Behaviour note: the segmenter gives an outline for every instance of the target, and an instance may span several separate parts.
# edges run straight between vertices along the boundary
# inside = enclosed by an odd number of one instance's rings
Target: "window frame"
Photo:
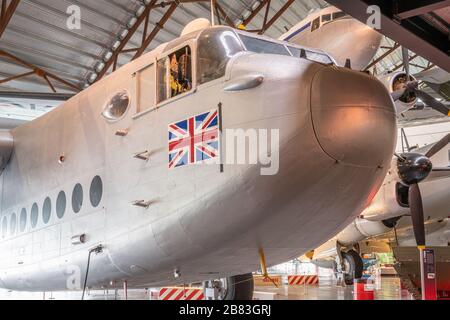
[[[102,109],[101,115],[103,119],[107,121],[108,123],[113,124],[118,122],[124,119],[128,113],[130,108],[131,108],[133,98],[129,90],[125,88],[121,89],[119,89],[112,94],[110,95]],[[119,118],[115,119],[111,119],[105,116],[104,113],[107,107],[107,106],[115,96],[117,96],[120,92],[124,92],[127,94],[128,98],[128,104],[126,108],[126,110]]]
[[[230,76],[228,65],[226,69],[224,76],[221,77],[204,83],[199,84],[197,81],[197,74],[198,76],[197,69],[197,65],[196,68],[196,79],[197,90],[200,90],[204,88],[208,88],[216,85],[223,82],[224,81],[228,81]],[[237,53],[232,57],[230,59],[228,63],[232,61],[237,57],[245,53],[251,51],[248,51],[240,36],[244,32],[239,32],[239,31],[233,28],[225,26],[219,26],[219,28],[225,29],[234,33],[235,36],[242,47],[243,51]],[[200,33],[199,33],[195,40],[196,46],[196,59],[198,59],[198,40],[202,35],[205,30],[204,30]]]
[[[332,21],[332,13],[328,13],[330,14],[325,14],[321,16],[321,24],[323,24],[328,23]],[[326,17],[329,19],[325,20],[325,18]]]
[[[287,55],[282,55],[283,56],[293,56],[291,52],[284,41],[273,40],[271,39],[267,39],[260,37],[256,36],[252,34],[241,32],[236,32],[238,33],[238,37],[243,46],[246,52],[254,53],[256,52],[249,50],[245,44],[245,43],[241,37],[242,36],[255,39],[262,41],[279,45],[283,47],[284,47],[285,51],[286,51]],[[269,53],[262,53],[264,54],[271,54]],[[276,55],[280,55],[282,54],[273,54]],[[260,53],[256,53],[257,54],[262,54]]]
[[[156,69],[155,75],[156,77],[155,82],[156,86],[155,97],[156,101],[156,105],[155,109],[158,109],[166,105],[195,93],[197,89],[197,74],[196,70],[197,64],[197,51],[196,53],[197,46],[196,39],[191,39],[191,40],[184,42],[168,51],[163,53],[156,56],[156,61],[154,62]],[[160,102],[158,101],[159,89],[159,76],[158,63],[163,59],[168,58],[172,54],[186,47],[189,47],[191,51],[191,64],[192,86],[191,90],[188,91]]]
[[[318,17],[313,20],[312,19],[311,26],[311,33],[319,29],[320,29],[321,25],[321,18],[320,16]],[[317,26],[317,22],[318,20],[318,24]]]
[[[157,101],[158,99],[158,85],[157,80],[158,82],[157,73],[157,59],[153,58],[151,63],[150,63],[134,72],[133,76],[135,79],[136,106],[135,114],[133,116],[134,119],[139,118],[139,117],[157,109],[158,107]],[[153,79],[155,84],[154,91],[153,106],[144,110],[141,110],[140,105],[140,97],[141,81],[140,77],[143,71],[152,67],[156,68],[155,69],[154,75]]]

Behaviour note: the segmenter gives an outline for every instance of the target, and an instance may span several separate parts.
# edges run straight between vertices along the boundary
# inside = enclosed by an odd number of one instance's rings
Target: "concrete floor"
[[[353,286],[341,287],[336,286],[334,280],[321,278],[319,286],[289,286],[285,285],[281,288],[269,287],[256,287],[255,291],[258,296],[261,292],[261,298],[265,297],[264,293],[275,293],[274,299],[277,300],[354,300],[353,291]],[[377,283],[375,293],[375,300],[410,300],[413,298],[406,292],[401,290],[399,279],[394,277],[382,277]]]
[[[284,285],[280,288],[270,287],[255,287],[255,297],[259,299],[276,300],[353,300],[353,286],[341,287],[337,287],[334,280],[327,278],[320,278],[320,286],[311,286],[307,287],[301,286],[290,286]],[[12,292],[5,290],[0,290],[0,300],[81,300],[81,292],[68,292],[42,293]],[[400,282],[398,278],[388,277],[384,277],[379,279],[376,283],[375,300],[412,300],[411,296],[400,289]],[[116,298],[114,290],[96,291],[89,292],[86,296],[86,300],[113,300]],[[128,295],[129,300],[150,300],[150,292],[143,290],[129,290]],[[123,290],[118,290],[117,295],[118,300],[124,299]]]

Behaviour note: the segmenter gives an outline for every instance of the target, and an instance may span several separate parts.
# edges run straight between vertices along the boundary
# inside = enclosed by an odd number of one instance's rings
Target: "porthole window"
[[[13,213],[11,217],[10,224],[10,235],[13,236],[14,236],[16,232],[17,222],[17,217],[15,213]]]
[[[100,204],[102,197],[103,190],[102,179],[98,176],[96,176],[92,181],[90,188],[90,199],[91,205],[95,208]]]
[[[72,208],[74,212],[75,213],[79,213],[81,210],[83,202],[83,189],[81,185],[82,184],[77,184],[74,188],[72,195]]]
[[[31,212],[30,219],[32,228],[35,228],[37,224],[39,215],[39,209],[37,204],[35,202],[32,207]]]
[[[25,208],[23,208],[20,215],[20,225],[19,223],[20,228],[20,232],[24,232],[26,228],[27,218],[27,212]]]
[[[46,224],[50,221],[51,213],[51,199],[48,197],[47,197],[44,202],[42,211],[42,215],[44,224]]]
[[[8,218],[4,217],[2,223],[2,234],[3,238],[5,238],[7,234],[7,230],[8,224],[7,226],[8,221],[7,223],[7,219]]]
[[[58,218],[61,219],[64,217],[66,209],[66,195],[64,191],[61,191],[58,195],[56,205],[56,213]]]
[[[130,99],[127,91],[123,90],[118,93],[112,97],[105,107],[102,114],[104,118],[110,121],[116,121],[120,119],[125,114],[129,107],[130,103]]]

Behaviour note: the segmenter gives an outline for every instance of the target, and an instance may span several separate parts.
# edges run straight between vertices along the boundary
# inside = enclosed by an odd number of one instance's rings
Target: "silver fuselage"
[[[25,208],[29,213],[34,202],[39,205],[39,220],[35,229],[27,222],[25,231],[3,236],[0,242],[0,286],[11,290],[42,291],[67,290],[67,279],[76,265],[85,275],[89,249],[99,245],[104,247],[103,253],[92,256],[88,281],[90,287],[108,286],[112,281],[128,281],[129,286],[143,287],[186,283],[252,272],[259,268],[258,249],[264,248],[268,266],[294,258],[319,245],[338,232],[363,210],[381,185],[388,169],[395,143],[396,129],[393,101],[381,83],[367,75],[292,57],[244,52],[233,57],[223,78],[196,87],[193,92],[142,113],[134,97],[124,118],[114,123],[106,122],[101,114],[107,100],[119,90],[127,90],[133,98],[136,94],[136,72],[155,61],[164,53],[162,47],[125,66],[79,94],[57,109],[34,121],[13,130],[14,151],[9,164],[1,176],[1,217],[8,219]],[[218,165],[194,165],[173,169],[168,168],[168,124],[216,108],[221,103],[223,129],[280,129],[280,170],[276,176],[261,176],[260,165],[224,165],[222,173]],[[236,92],[224,92],[224,87],[243,77],[255,73],[264,75],[264,82],[257,88]],[[99,206],[94,209],[89,200],[89,188],[93,177],[99,175],[103,181],[103,196]],[[84,201],[80,213],[71,212],[71,192],[78,182],[84,187]],[[53,210],[57,195],[62,189],[67,195],[67,212],[61,220]],[[52,214],[48,225],[42,221],[42,205],[46,196],[52,200]],[[135,154],[147,150],[152,154],[148,162],[136,159]],[[73,244],[72,236],[86,234],[86,244]],[[150,200],[148,209],[132,205],[136,200]],[[127,129],[127,136],[116,136],[117,131]],[[64,162],[57,161],[62,154],[66,157]],[[181,277],[175,278],[175,269]]]

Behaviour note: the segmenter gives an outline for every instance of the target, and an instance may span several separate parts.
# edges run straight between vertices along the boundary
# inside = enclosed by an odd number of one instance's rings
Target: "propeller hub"
[[[410,153],[406,153],[401,155],[397,162],[398,173],[403,183],[407,185],[417,184],[426,179],[432,170],[432,164],[431,160],[427,157],[421,154]]]

